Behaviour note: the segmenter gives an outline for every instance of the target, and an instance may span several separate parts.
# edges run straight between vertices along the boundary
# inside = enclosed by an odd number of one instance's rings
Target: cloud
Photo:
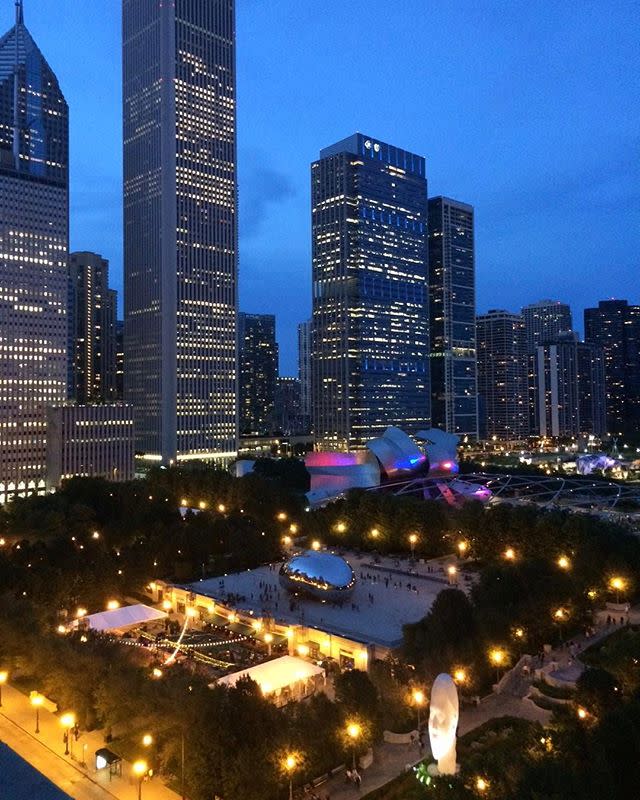
[[[259,162],[264,162],[264,154],[257,155],[253,153],[240,160],[239,200],[240,212],[239,222],[241,238],[246,239],[257,235],[274,207],[296,196],[294,184],[290,177],[284,172]],[[250,166],[243,168],[243,164],[248,162]]]

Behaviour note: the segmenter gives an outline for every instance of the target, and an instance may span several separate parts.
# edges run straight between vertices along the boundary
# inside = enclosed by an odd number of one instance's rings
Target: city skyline
[[[361,81],[362,75],[370,75],[380,51],[378,25],[365,23],[366,45],[355,49],[361,21],[340,3],[331,3],[326,15],[282,1],[274,13],[249,0],[239,0],[238,7],[239,172],[240,176],[240,307],[248,313],[277,313],[283,374],[296,374],[296,325],[307,317],[311,299],[307,164],[327,141],[335,141],[355,130],[374,130],[381,138],[426,155],[431,193],[463,198],[476,207],[478,314],[496,306],[514,311],[547,295],[570,302],[579,331],[582,308],[614,295],[636,303],[633,269],[638,225],[634,225],[633,122],[631,84],[623,79],[636,59],[632,31],[625,26],[631,4],[621,3],[606,11],[590,4],[580,9],[556,9],[555,17],[548,20],[540,3],[492,15],[493,2],[467,8],[468,34],[452,36],[453,9],[436,8],[423,21],[417,1],[404,7],[412,22],[411,43],[428,33],[430,45],[425,59],[423,48],[401,47],[400,32],[385,30],[385,47],[375,80]],[[56,27],[49,25],[53,6],[48,0],[27,0],[24,18],[59,78],[71,109],[71,249],[96,250],[112,263],[112,287],[122,289],[120,62],[120,8],[105,0],[91,17],[69,0],[56,4]],[[422,88],[421,110],[406,107],[412,89],[401,86],[393,75],[408,69]],[[308,88],[321,66],[327,90],[313,108],[308,107]],[[94,44],[81,69],[67,42],[75,37]],[[13,23],[13,2],[0,5],[0,22],[5,30]],[[519,78],[518,90],[491,103],[496,89]],[[322,38],[330,37],[337,55],[328,60]],[[284,42],[294,39],[301,45],[285,52]]]

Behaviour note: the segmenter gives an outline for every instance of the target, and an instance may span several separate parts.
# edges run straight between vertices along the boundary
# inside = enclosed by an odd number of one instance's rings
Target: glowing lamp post
[[[355,772],[356,769],[356,754],[355,750],[357,741],[360,736],[361,732],[361,726],[356,723],[350,723],[347,727],[347,733],[351,740],[352,744],[352,767]]]
[[[321,543],[317,540],[314,540],[311,545],[312,549],[315,551],[319,551],[321,547]]]
[[[448,581],[450,585],[457,585],[457,581],[458,571],[455,565],[450,564],[447,569]]]
[[[562,626],[564,622],[565,622],[569,615],[567,610],[561,607],[552,612],[554,619],[558,625],[559,631],[559,638],[561,643],[563,640],[563,631]]]
[[[272,648],[273,636],[271,633],[267,632],[264,636],[264,640],[267,645],[267,648],[268,656],[272,656]]]
[[[37,692],[33,692],[30,697],[30,703],[35,709],[36,718],[35,731],[36,735],[40,733],[39,724],[39,711],[44,699],[42,695]]]
[[[514,561],[516,556],[515,551],[512,547],[508,547],[504,552],[504,558],[508,561]]]
[[[463,558],[466,554],[468,552],[468,548],[469,548],[468,542],[464,541],[460,541],[457,545],[458,552],[460,557]]]
[[[418,541],[418,537],[416,533],[411,533],[408,538],[410,544],[411,550],[411,559],[415,561],[415,547]]]
[[[489,658],[491,662],[496,669],[496,682],[500,681],[499,680],[500,674],[500,669],[505,665],[506,661],[506,655],[505,651],[499,648],[493,648],[489,653]]]
[[[284,768],[288,776],[289,780],[289,800],[293,800],[293,774],[297,765],[297,758],[292,754],[288,754],[284,761]]]
[[[70,712],[61,715],[60,722],[64,730],[63,739],[65,746],[65,755],[70,755],[70,742],[72,751],[72,731],[76,723],[76,719],[74,714]],[[73,756],[71,751],[72,758]]]
[[[569,558],[565,555],[561,555],[557,560],[557,564],[560,569],[567,571],[571,569],[571,563]]]
[[[626,586],[626,583],[623,578],[617,576],[612,578],[609,583],[610,588],[616,592],[616,604],[619,604],[620,600],[620,592],[625,590]]]
[[[468,677],[465,669],[461,668],[454,669],[453,676],[452,676],[456,684],[462,686],[467,682]]]
[[[484,794],[488,790],[489,786],[488,782],[482,777],[478,777],[475,783],[475,787],[478,793]]]
[[[132,770],[134,775],[138,778],[138,800],[142,800],[142,786],[143,780],[145,776],[148,772],[148,765],[146,761],[141,759],[134,762],[132,766]]]
[[[144,734],[141,741],[143,746],[148,748],[149,747],[153,744],[153,736],[150,734]]]
[[[2,689],[3,685],[7,682],[8,678],[8,671],[4,670],[0,671],[0,709],[2,706]]]
[[[417,709],[417,728],[420,732],[421,724],[421,709],[425,701],[425,696],[423,690],[415,689],[412,694],[413,701]]]

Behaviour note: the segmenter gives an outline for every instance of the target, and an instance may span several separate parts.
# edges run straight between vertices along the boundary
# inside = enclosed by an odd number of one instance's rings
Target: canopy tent
[[[76,621],[76,625],[98,631],[105,631],[121,629],[139,625],[162,619],[168,615],[164,612],[143,604],[135,604],[111,610],[100,612],[86,616]]]
[[[277,693],[286,688],[294,686],[299,682],[306,682],[312,679],[324,679],[325,670],[312,663],[297,657],[287,655],[225,676],[219,679],[216,683],[234,687],[238,680],[244,677],[249,677],[257,683],[264,694]]]

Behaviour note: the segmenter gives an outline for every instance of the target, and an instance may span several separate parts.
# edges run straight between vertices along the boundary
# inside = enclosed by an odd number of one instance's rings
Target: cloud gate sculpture
[[[282,565],[279,574],[279,580],[282,587],[292,592],[303,592],[319,599],[334,601],[348,598],[355,586],[356,578],[353,570],[347,561],[339,556],[328,552],[308,550],[294,556]]]

